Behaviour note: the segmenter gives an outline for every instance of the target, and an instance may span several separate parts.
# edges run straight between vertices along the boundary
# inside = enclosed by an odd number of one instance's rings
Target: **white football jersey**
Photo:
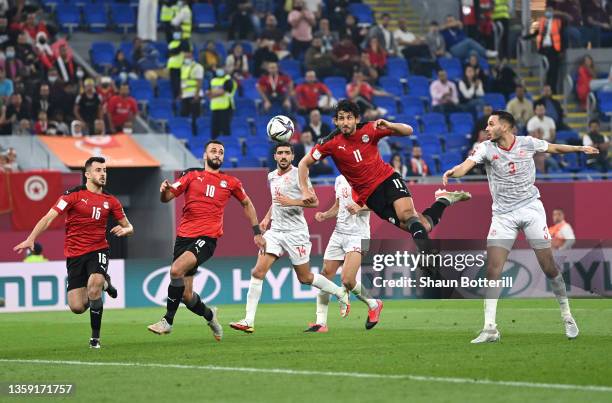
[[[273,201],[272,205],[271,228],[278,231],[288,231],[309,230],[303,213],[303,207],[286,206],[282,206],[278,203]],[[281,194],[292,199],[302,199],[302,193],[299,184],[298,169],[292,165],[289,171],[281,175],[278,170],[273,171],[268,174],[268,180],[272,197],[273,200],[277,195]],[[309,186],[311,186],[309,179]]]
[[[365,239],[370,239],[370,211],[361,211],[358,213],[353,215],[347,210],[347,206],[351,204],[355,204],[353,197],[353,191],[350,185],[344,176],[340,174],[335,181],[335,191],[336,197],[339,201],[339,210],[337,216],[335,231],[347,235],[357,235]]]
[[[540,197],[539,191],[534,184],[536,173],[533,157],[536,152],[547,152],[548,142],[529,136],[516,136],[513,144],[507,149],[502,148],[489,140],[482,142],[474,148],[473,154],[467,158],[479,164],[485,164],[489,186],[493,201],[492,210],[494,214],[503,214],[519,208]]]

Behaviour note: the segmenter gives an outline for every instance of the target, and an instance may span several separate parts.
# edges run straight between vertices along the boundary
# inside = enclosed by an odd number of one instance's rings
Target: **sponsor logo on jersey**
[[[315,160],[319,160],[321,158],[321,154],[319,150],[315,149],[312,154],[312,155]]]
[[[220,186],[223,188],[227,188],[228,184],[227,181],[223,180],[220,182]]]
[[[109,209],[109,203],[106,201],[103,202],[103,206],[105,209]]]
[[[88,203],[88,199],[82,198],[81,198],[80,202],[81,201],[86,204]]]
[[[344,145],[340,145],[339,144],[338,149],[342,149],[346,151],[346,150]]]
[[[368,143],[370,139],[368,135],[363,135],[362,138],[362,142],[364,143]]]

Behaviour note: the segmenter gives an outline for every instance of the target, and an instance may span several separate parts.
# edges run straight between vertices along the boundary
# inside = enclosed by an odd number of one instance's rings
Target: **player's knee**
[[[347,277],[342,276],[342,278],[341,280],[343,285],[346,289],[351,290],[356,287],[356,280],[353,278],[347,276]]]
[[[410,220],[414,217],[418,217],[418,216],[415,210],[411,208],[407,208],[399,211],[397,213],[398,218],[401,223],[407,224],[409,220]]]
[[[72,312],[76,314],[80,314],[84,313],[87,309],[86,306],[82,305],[69,305],[70,308]]]
[[[193,291],[185,289],[182,296],[182,300],[183,302],[187,302],[191,301],[191,300],[193,296]]]
[[[180,278],[184,277],[184,270],[179,266],[175,264],[173,264],[171,268],[170,273],[171,278]]]
[[[257,265],[252,269],[251,274],[252,276],[257,279],[262,280],[265,278],[266,272],[263,267]]]
[[[302,284],[307,284],[305,285],[312,284],[313,278],[314,277],[312,273],[309,270],[308,272],[300,273],[301,272],[296,273],[297,275],[298,281]]]

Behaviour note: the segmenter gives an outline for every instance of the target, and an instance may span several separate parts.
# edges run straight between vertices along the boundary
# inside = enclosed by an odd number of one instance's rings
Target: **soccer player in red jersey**
[[[387,163],[382,160],[377,145],[380,139],[387,136],[410,136],[414,132],[411,126],[400,123],[392,123],[382,119],[366,123],[360,123],[358,105],[348,100],[342,100],[337,105],[334,117],[335,130],[328,136],[320,141],[299,163],[300,182],[305,203],[315,203],[316,197],[306,186],[310,166],[328,156],[332,158],[339,170],[345,177],[358,196],[356,203],[361,206],[366,205],[380,217],[406,231],[410,232],[419,250],[428,252],[430,248],[428,234],[440,220],[445,208],[456,202],[470,199],[471,195],[465,191],[451,192],[439,189],[435,195],[436,201],[421,214],[416,212],[411,195],[400,175]]]
[[[207,307],[201,300],[200,296],[193,291],[193,276],[197,273],[198,267],[213,255],[217,241],[223,234],[223,220],[224,208],[232,195],[241,203],[254,231],[254,242],[261,252],[265,250],[265,241],[261,233],[255,208],[244,190],[240,181],[236,178],[220,171],[224,156],[224,147],[222,141],[212,140],[206,144],[204,154],[204,169],[189,169],[183,172],[179,180],[172,184],[165,180],[160,187],[161,201],[165,203],[185,193],[185,203],[174,246],[173,261],[170,272],[170,283],[168,288],[167,311],[160,321],[147,327],[152,332],[158,334],[167,334],[171,332],[175,314],[181,301],[196,315],[204,317],[212,331],[216,340],[220,341],[223,335],[223,330],[217,319],[217,309]]]
[[[118,224],[109,231],[117,237],[131,236],[134,231],[124,212],[120,202],[104,190],[107,180],[105,159],[101,157],[90,157],[85,164],[85,172],[86,184],[66,191],[44,217],[40,219],[26,240],[14,247],[15,251],[34,248],[34,242],[61,213],[67,213],[64,253],[67,259],[68,284],[67,289],[68,304],[73,313],[82,314],[89,308],[92,333],[90,340],[90,348],[100,348],[100,332],[103,310],[102,292],[105,288],[111,297],[116,298],[117,292],[112,286],[108,275],[109,245],[106,238],[107,222],[111,215],[117,220]]]

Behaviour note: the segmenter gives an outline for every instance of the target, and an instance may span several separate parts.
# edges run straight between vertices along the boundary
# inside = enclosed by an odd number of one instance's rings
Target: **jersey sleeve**
[[[539,139],[533,137],[529,137],[531,140],[534,147],[534,152],[546,152],[548,148],[549,143],[547,141]]]
[[[335,190],[335,198],[337,199],[341,197],[340,190],[340,177],[336,177],[335,182],[334,188]]]
[[[76,196],[76,192],[71,192],[73,193],[68,193],[60,196],[55,204],[52,208],[54,210],[60,215],[65,212],[69,210],[75,204]]]
[[[126,215],[120,201],[115,197],[113,197],[111,201],[111,213],[114,218],[118,221],[119,221],[126,217]]]
[[[474,148],[474,149],[470,154],[467,160],[471,160],[477,164],[482,164],[486,162],[486,148],[482,143],[478,145]]]
[[[238,200],[241,202],[245,200],[247,197],[247,195],[242,184],[240,180],[236,179],[234,179],[234,183],[231,190],[231,194]]]
[[[375,122],[370,122],[368,125],[368,133],[371,133],[371,139],[377,142],[384,137],[389,136],[391,136],[395,134],[395,132],[387,128],[381,129],[377,129],[375,126]]]
[[[331,145],[331,141],[328,141],[322,144],[320,143],[317,144],[311,149],[310,154],[316,161],[319,161],[331,154],[332,149]]]
[[[193,178],[193,172],[188,172],[188,173],[182,176],[175,182],[171,185],[170,190],[172,194],[176,197],[177,197],[184,193],[186,190],[189,184]]]

